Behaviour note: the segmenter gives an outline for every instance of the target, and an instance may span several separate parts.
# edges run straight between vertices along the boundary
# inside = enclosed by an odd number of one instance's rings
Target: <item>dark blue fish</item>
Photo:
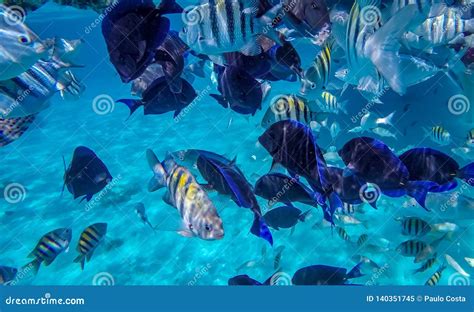
[[[323,207],[324,217],[327,221],[333,224],[332,216],[337,208],[342,208],[342,202],[332,188],[326,163],[320,149],[316,143],[310,128],[294,120],[285,120],[275,123],[267,129],[263,135],[259,137],[259,142],[270,154],[273,158],[272,168],[277,164],[283,165],[289,172],[293,176],[297,175],[305,178],[311,186],[313,190],[321,194],[321,201],[319,204]],[[329,198],[329,208],[325,202],[325,198]]]
[[[172,0],[163,0],[157,8],[151,0],[121,0],[116,4],[111,5],[110,10],[104,17],[102,24],[102,32],[106,42],[111,63],[113,64],[120,76],[123,82],[127,83],[141,75],[148,65],[152,63],[157,49],[164,41],[170,28],[170,21],[161,15],[171,13],[182,13],[182,8]]]
[[[81,201],[85,199],[89,202],[94,195],[100,192],[113,179],[106,166],[93,151],[86,147],[80,146],[75,149],[71,162],[68,168],[65,168],[64,180],[64,184],[75,199],[79,197],[84,196]],[[66,167],[65,161],[63,157],[64,165]]]
[[[473,170],[469,168],[473,167],[474,163],[461,169],[458,163],[451,157],[439,151],[429,148],[416,148],[408,151],[401,155],[400,159],[405,165],[409,172],[410,180],[419,181],[431,181],[437,183],[437,186],[430,188],[430,192],[440,192],[449,191],[457,187],[457,183],[456,178],[461,178],[469,182],[469,179],[474,179]],[[471,181],[470,185],[474,185]]]
[[[383,194],[392,197],[400,197],[406,195],[413,197],[422,207],[428,210],[425,205],[426,196],[431,187],[436,186],[436,183],[428,181],[410,181],[409,171],[403,162],[382,142],[376,139],[364,137],[355,138],[346,143],[339,152],[340,155],[347,167],[345,170],[345,176],[355,174],[370,183],[376,184]]]
[[[282,72],[285,68],[293,71],[299,78],[303,77],[303,70],[301,66],[301,59],[298,53],[291,43],[286,41],[282,37],[283,45],[275,44],[271,49],[267,51],[267,54],[273,62],[272,67],[279,68],[277,67],[282,67]]]
[[[184,59],[184,55],[189,48],[179,37],[179,34],[175,31],[170,31],[161,45],[157,50],[155,57],[155,61],[162,66],[163,72],[171,91],[174,93],[178,93],[182,92],[182,79],[179,79],[183,73],[185,60]]]
[[[130,108],[130,115],[134,113],[140,106],[144,106],[144,115],[154,115],[163,114],[174,111],[174,117],[178,116],[182,110],[192,103],[197,96],[197,94],[193,87],[186,80],[179,78],[182,88],[181,93],[174,93],[171,89],[165,77],[161,77],[157,79],[143,92],[141,100],[129,99],[123,99],[116,101],[125,104]]]
[[[11,267],[4,266],[0,266],[0,285],[7,285],[9,284],[15,279],[18,272],[18,269]]]
[[[281,228],[290,228],[294,226],[299,222],[304,222],[306,217],[310,210],[306,211],[307,212],[302,213],[302,211],[292,206],[283,206],[272,209],[265,213],[263,217],[268,225],[269,226],[277,230]]]
[[[300,0],[296,1],[288,0],[283,1],[283,9],[288,13],[283,16],[283,20],[287,23],[290,28],[298,32],[302,36],[318,39],[318,37],[324,36],[324,33],[330,33],[330,20],[328,7],[325,0]]]
[[[328,167],[328,170],[334,191],[338,194],[342,202],[347,203],[353,205],[361,204],[363,201],[361,194],[361,190],[363,189],[366,184],[366,182],[362,179],[356,175],[352,175],[344,176],[344,170],[340,168],[334,167]],[[367,201],[373,208],[377,209],[376,202],[380,194],[374,194],[373,200]]]
[[[269,57],[264,51],[258,55],[254,56],[248,56],[243,54],[239,52],[231,52],[229,53],[225,53],[224,56],[227,65],[231,65],[239,68],[245,71],[253,77],[259,79],[264,79],[271,70],[272,65]]]
[[[218,74],[218,90],[222,95],[210,94],[215,100],[225,108],[229,108],[240,114],[254,116],[257,110],[261,110],[263,97],[263,92],[261,84],[253,77],[243,69],[235,66],[230,66],[224,67],[216,66]]]
[[[355,278],[359,277],[363,275],[360,270],[361,263],[359,263],[349,272],[344,268],[322,265],[314,265],[302,268],[295,272],[292,278],[292,283],[295,285],[342,285],[346,284],[349,279]]]
[[[228,280],[228,285],[231,286],[266,286],[270,285],[270,282],[271,278],[267,279],[266,281],[262,283],[252,278],[247,275],[240,275],[233,277]]]
[[[273,238],[262,216],[261,210],[259,206],[252,187],[240,170],[236,166],[234,162],[228,160],[224,162],[218,161],[221,156],[217,157],[210,155],[201,154],[197,160],[197,166],[202,176],[208,183],[208,187],[222,194],[231,196],[232,200],[240,207],[249,208],[254,214],[254,220],[250,232],[256,236],[266,240],[273,246]]]
[[[293,178],[281,173],[270,173],[261,177],[256,183],[254,188],[255,194],[268,200],[269,200],[269,204],[273,204],[277,202],[281,202],[290,205],[294,202],[299,202],[310,205],[318,205],[318,199],[321,195],[314,192],[307,187],[296,178]]]

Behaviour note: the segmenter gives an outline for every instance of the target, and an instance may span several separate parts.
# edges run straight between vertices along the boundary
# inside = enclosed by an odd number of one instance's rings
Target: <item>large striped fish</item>
[[[31,267],[34,273],[37,273],[41,264],[43,263],[47,266],[51,264],[56,258],[60,254],[68,249],[72,236],[72,231],[68,228],[61,228],[50,232],[44,235],[39,241],[34,249],[29,255],[30,258],[34,258],[34,260],[24,267]]]
[[[48,61],[40,60],[25,72],[14,78],[9,80],[0,82],[0,112],[3,118],[9,118],[24,117],[38,113],[48,107],[48,100],[58,92],[64,97],[66,92],[77,97],[83,92],[84,86],[78,82],[73,73],[65,69],[71,66],[56,58],[52,58]]]
[[[255,0],[206,0],[201,5],[195,6],[184,12],[183,17],[185,25],[180,34],[181,39],[195,52],[210,55],[218,55],[228,52],[235,52],[239,51],[246,55],[257,55],[261,53],[261,47],[257,42],[258,36],[263,35],[277,42],[281,42],[271,23],[281,9],[281,5],[276,6],[257,19],[258,7]]]
[[[443,271],[446,269],[446,264],[443,263],[437,271],[429,278],[425,284],[425,286],[433,286],[437,285],[440,280],[442,276]]]
[[[95,250],[98,246],[103,240],[106,234],[107,230],[107,223],[96,223],[86,228],[82,233],[79,240],[77,248],[79,255],[73,262],[80,262],[82,270],[84,269],[85,261],[89,262]]]
[[[302,79],[302,86],[300,91],[302,95],[313,94],[317,92],[321,92],[327,90],[328,85],[330,79],[333,74],[332,65],[332,52],[335,42],[334,40],[330,39],[322,46],[320,53],[316,57],[311,67],[306,70],[304,75],[304,79]]]
[[[262,120],[261,126],[265,128],[269,127],[274,123],[283,120],[287,120],[289,119],[298,121],[307,125],[311,125],[312,122],[316,122],[320,124],[324,124],[328,117],[328,113],[314,111],[309,107],[309,103],[305,99],[295,95],[282,95],[275,98],[271,103]]]
[[[200,185],[190,171],[184,167],[180,166],[170,157],[161,163],[152,150],[147,150],[147,160],[155,176],[150,181],[148,188],[151,193],[163,187],[167,187],[167,192],[163,198],[165,202],[175,207],[179,212],[183,222],[183,227],[179,230],[179,234],[188,237],[196,236],[205,240],[211,240],[222,239],[224,235],[224,231],[221,219],[214,205],[209,198],[206,191]]]

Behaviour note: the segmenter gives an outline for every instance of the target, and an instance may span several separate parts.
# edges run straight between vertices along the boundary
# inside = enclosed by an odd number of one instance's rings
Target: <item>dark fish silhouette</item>
[[[163,43],[170,28],[170,21],[161,15],[171,13],[181,13],[183,9],[172,0],[163,0],[157,8],[151,0],[121,0],[115,5],[111,5],[111,10],[104,17],[102,24],[102,32],[106,42],[111,62],[114,66],[119,74],[123,82],[127,83],[141,75],[146,68],[154,59],[157,48]]]
[[[130,108],[130,115],[134,113],[140,106],[144,106],[144,115],[155,115],[162,114],[174,111],[174,117],[176,117],[180,114],[181,110],[185,108],[192,103],[197,96],[197,94],[191,84],[181,78],[178,78],[182,86],[182,91],[179,93],[174,93],[171,89],[165,77],[162,77],[157,79],[149,86],[147,90],[143,92],[141,100],[129,99],[123,99],[116,101],[125,104]]]
[[[292,278],[292,283],[295,285],[342,285],[346,284],[348,280],[354,278],[362,276],[362,274],[359,267],[360,267],[361,263],[359,263],[349,272],[344,268],[322,265],[314,265],[302,268],[295,272]]]
[[[11,283],[16,277],[18,272],[18,269],[11,267],[4,266],[0,266],[0,285],[7,285]]]
[[[89,202],[94,195],[100,192],[112,179],[112,177],[106,166],[93,151],[86,147],[80,146],[75,149],[71,162],[68,168],[65,168],[64,180],[64,184],[75,199],[79,197],[84,196],[81,201],[85,199]],[[63,165],[66,167],[65,160]]]
[[[230,195],[232,199],[238,206],[250,209],[254,214],[254,220],[250,231],[253,234],[264,239],[273,245],[273,238],[262,216],[261,210],[259,206],[252,187],[243,174],[236,166],[234,161],[230,161],[220,162],[221,156],[214,157],[209,152],[206,154],[201,154],[197,160],[197,166],[204,179],[209,183],[208,187],[215,190],[221,194]]]
[[[290,228],[294,226],[299,222],[304,222],[306,217],[310,210],[303,213],[302,211],[292,206],[282,206],[270,210],[265,213],[264,218],[267,224],[271,227],[277,230],[281,228]]]

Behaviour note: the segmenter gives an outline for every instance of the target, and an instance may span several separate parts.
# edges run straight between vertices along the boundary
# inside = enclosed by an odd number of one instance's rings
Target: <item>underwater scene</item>
[[[0,284],[9,285],[367,285],[471,285],[474,272],[474,106],[474,2],[470,0],[201,0],[179,1],[123,0],[69,1],[7,0],[0,7],[0,159],[3,165],[0,175]]]

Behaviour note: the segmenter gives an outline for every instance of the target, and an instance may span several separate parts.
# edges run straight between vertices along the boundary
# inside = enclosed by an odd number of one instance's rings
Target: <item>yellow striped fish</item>
[[[39,241],[34,249],[29,255],[30,258],[34,258],[34,260],[26,266],[31,266],[35,275],[38,271],[42,262],[47,266],[51,264],[56,258],[60,254],[68,249],[72,236],[72,231],[68,228],[61,228],[50,232],[44,235]]]
[[[417,240],[407,240],[409,241],[402,242],[397,248],[397,249],[401,255],[408,257],[412,257],[416,256],[422,252],[428,246],[425,242]]]
[[[295,95],[280,95],[273,100],[263,118],[261,123],[262,127],[266,128],[270,127],[274,123],[283,120],[289,120],[289,119],[298,121],[307,125],[311,125],[312,122],[316,122],[323,125],[328,117],[327,113],[312,111],[306,99],[300,97]]]
[[[81,235],[78,243],[77,250],[80,254],[73,262],[80,262],[82,270],[84,269],[85,261],[89,262],[94,252],[97,247],[103,240],[106,234],[107,230],[107,223],[97,223],[88,227],[83,231]]]
[[[302,80],[302,87],[300,91],[302,95],[307,95],[310,93],[325,91],[329,82],[332,71],[331,62],[332,58],[331,54],[335,42],[333,39],[329,39],[324,45],[319,53],[316,57],[311,67],[306,70],[304,77]]]
[[[349,235],[347,233],[344,229],[344,228],[337,226],[336,227],[336,231],[341,238],[346,241],[349,241],[350,239]]]
[[[451,135],[446,129],[441,126],[435,126],[430,129],[426,130],[424,130],[427,137],[428,137],[434,142],[442,146],[448,145],[451,144],[452,138],[451,140]]]
[[[323,112],[338,114],[341,111],[346,114],[347,114],[347,112],[345,105],[346,107],[347,101],[340,102],[337,97],[329,92],[325,91],[321,93],[321,98],[316,100],[316,101]]]
[[[446,267],[446,266],[444,263],[427,281],[425,284],[425,286],[435,286],[440,280],[442,276],[442,273]]]
[[[223,225],[215,207],[209,198],[207,193],[196,180],[189,170],[184,167],[180,166],[169,156],[162,164],[158,159],[152,150],[147,150],[147,158],[149,165],[155,175],[150,181],[148,188],[151,193],[166,186],[167,192],[163,198],[164,201],[176,208],[180,214],[183,224],[182,228],[178,233],[189,238],[195,236],[205,240],[211,240],[222,239],[224,235]]]

